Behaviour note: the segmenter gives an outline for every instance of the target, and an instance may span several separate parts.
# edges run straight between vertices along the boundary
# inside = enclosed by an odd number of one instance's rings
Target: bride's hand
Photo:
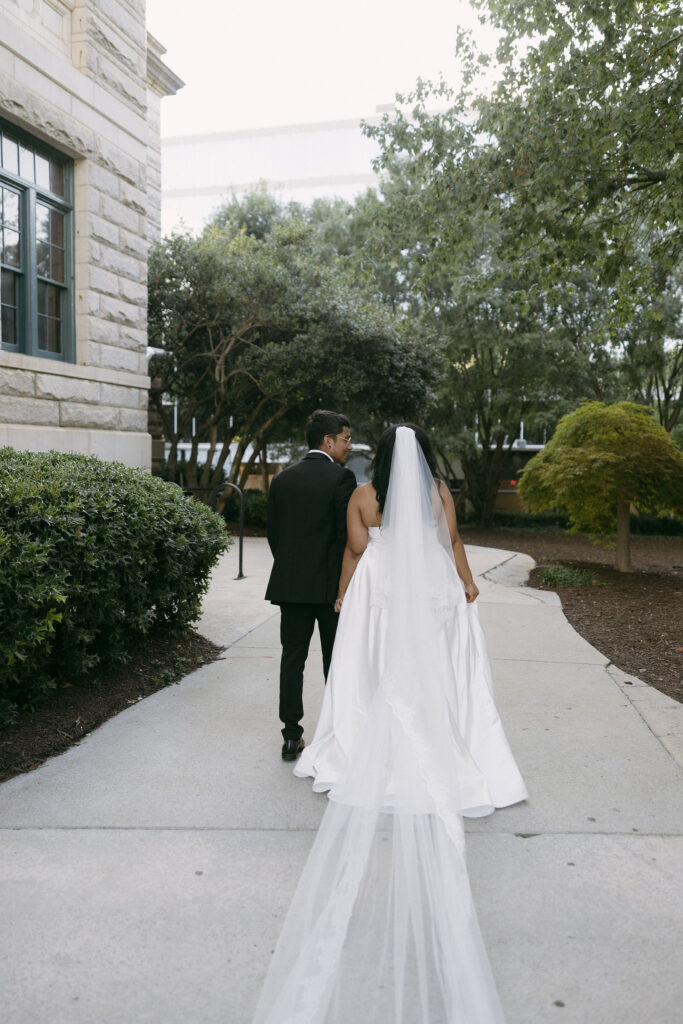
[[[343,596],[338,596],[335,601],[334,606],[335,613],[340,613],[343,601]]]
[[[473,581],[465,585],[465,589],[466,599],[468,603],[473,603],[479,595],[479,590],[475,582]]]

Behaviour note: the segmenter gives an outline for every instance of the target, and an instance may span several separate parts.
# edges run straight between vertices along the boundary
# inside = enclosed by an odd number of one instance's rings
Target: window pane
[[[52,244],[64,248],[64,215],[56,210],[50,210],[50,239]]]
[[[0,293],[2,305],[2,318],[0,324],[1,340],[4,344],[17,345],[17,334],[17,275],[11,271],[3,270],[1,274],[1,282]]]
[[[2,166],[11,173],[18,174],[18,149],[16,141],[3,134],[2,143]]]
[[[1,339],[2,343],[16,345],[17,343],[16,320],[16,309],[3,305],[1,313]]]
[[[63,196],[65,195],[64,181],[64,170],[62,165],[51,159],[50,164],[50,185],[51,191],[58,195]]]
[[[1,289],[0,293],[2,305],[17,306],[16,295],[16,275],[13,271],[2,270],[1,275]]]
[[[50,247],[47,242],[39,241],[36,247],[36,268],[38,275],[45,277],[50,277]]]
[[[39,242],[42,241],[49,243],[50,239],[50,208],[37,202],[36,207],[36,237]]]
[[[38,312],[41,314],[47,314],[47,292],[48,286],[45,282],[39,281],[37,283],[37,292]]]
[[[19,233],[15,231],[5,228],[3,232],[2,262],[11,266],[20,266],[20,254]]]
[[[40,315],[38,318],[38,346],[40,350],[56,353],[61,353],[61,321]]]
[[[36,153],[35,158],[35,162],[36,184],[41,187],[48,189],[50,188],[50,161],[46,158]]]
[[[11,190],[7,189],[3,189],[3,221],[6,226],[18,230],[19,226],[19,195]]]
[[[47,293],[47,314],[51,317],[59,319],[61,318],[61,291],[58,287],[46,285]]]
[[[23,145],[20,145],[20,176],[25,179],[32,182],[35,180],[34,163],[34,155],[33,150],[29,149]]]
[[[64,281],[64,250],[60,248],[52,246],[51,249],[51,279],[62,282]]]
[[[47,351],[47,318],[39,315],[38,318],[38,348],[43,351]]]
[[[48,330],[47,335],[47,350],[54,353],[61,353],[61,324],[59,320],[49,319],[47,323]]]

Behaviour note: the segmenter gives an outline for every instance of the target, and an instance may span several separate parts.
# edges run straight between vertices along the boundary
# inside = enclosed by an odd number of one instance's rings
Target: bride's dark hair
[[[390,426],[383,433],[378,442],[375,456],[370,467],[372,474],[372,483],[377,495],[381,513],[383,510],[389,484],[390,472],[396,432],[399,426],[404,426],[413,430],[428,465],[429,469],[433,476],[437,477],[436,460],[429,437],[421,427],[411,423],[398,423]]]

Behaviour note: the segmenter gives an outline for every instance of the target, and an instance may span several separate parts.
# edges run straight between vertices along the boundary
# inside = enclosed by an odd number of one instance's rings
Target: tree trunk
[[[268,492],[268,474],[267,451],[267,445],[265,444],[261,447],[260,458],[260,462],[263,491],[266,493]]]
[[[484,528],[488,528],[492,526],[497,494],[499,489],[499,472],[503,454],[501,450],[492,450],[484,450],[478,458],[474,459],[463,457],[461,461],[465,478],[467,496],[474,507],[478,525]]]
[[[490,486],[487,493],[483,498],[479,514],[479,525],[487,529],[493,526],[496,499],[498,491],[498,480],[495,483],[495,490]]]
[[[619,497],[617,511],[617,529],[616,552],[616,569],[621,572],[629,572],[633,571],[630,558],[630,502]]]

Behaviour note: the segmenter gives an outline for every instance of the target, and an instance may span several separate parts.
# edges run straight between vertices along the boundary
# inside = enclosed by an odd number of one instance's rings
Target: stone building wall
[[[162,96],[175,92],[183,84],[162,62],[163,47],[145,32],[145,0],[0,0],[0,117],[73,159],[74,189],[74,249],[75,361],[71,362],[0,350],[0,443],[28,449],[78,451],[150,468],[150,437],[147,431],[147,249],[160,231],[160,168],[159,107]]]

